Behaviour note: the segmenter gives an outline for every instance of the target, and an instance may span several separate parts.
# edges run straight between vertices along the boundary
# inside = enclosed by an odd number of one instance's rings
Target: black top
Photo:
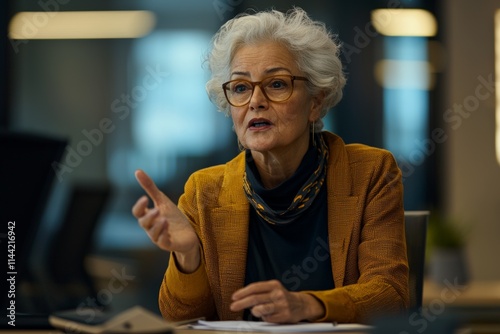
[[[275,279],[281,281],[285,288],[291,291],[316,290],[328,290],[334,288],[334,284],[328,243],[327,196],[325,182],[313,203],[298,219],[287,224],[270,224],[260,217],[251,205],[250,212],[248,250],[246,268],[245,285],[254,282]],[[255,192],[273,209],[286,209],[290,204],[297,193],[308,179],[310,174],[317,168],[317,151],[314,147],[310,146],[296,172],[292,177],[273,189],[264,189],[251,154],[247,151],[246,160],[248,165],[247,176]]]

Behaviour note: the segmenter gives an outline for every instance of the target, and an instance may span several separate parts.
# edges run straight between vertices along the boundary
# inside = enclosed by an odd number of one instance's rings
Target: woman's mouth
[[[265,119],[252,119],[249,123],[248,127],[251,128],[255,129],[259,129],[267,127],[271,125],[271,123],[269,120]]]

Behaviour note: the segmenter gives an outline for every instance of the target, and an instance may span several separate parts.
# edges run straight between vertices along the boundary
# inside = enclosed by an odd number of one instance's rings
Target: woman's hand
[[[236,312],[250,307],[252,315],[259,317],[268,322],[281,323],[296,323],[303,320],[313,321],[319,319],[323,316],[325,311],[323,305],[314,297],[308,294],[297,292],[291,292],[285,289],[279,281],[275,280],[253,283],[235,292],[232,297],[233,302],[230,307],[231,310]]]
[[[132,208],[132,213],[138,220],[140,226],[144,229],[151,240],[161,249],[175,253],[178,264],[183,272],[187,273],[194,272],[198,267],[200,263],[199,244],[199,240],[193,228],[186,217],[170,199],[165,194],[160,191],[152,180],[145,172],[138,170],[135,174],[136,178],[141,186],[146,192],[152,200],[154,204],[154,208],[148,208],[148,199],[145,195],[139,199]]]

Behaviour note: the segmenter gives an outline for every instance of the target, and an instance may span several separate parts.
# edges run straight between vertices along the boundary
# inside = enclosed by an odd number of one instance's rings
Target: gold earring
[[[237,138],[238,148],[240,152],[245,150],[245,148],[241,143],[239,140],[240,139],[238,139]]]

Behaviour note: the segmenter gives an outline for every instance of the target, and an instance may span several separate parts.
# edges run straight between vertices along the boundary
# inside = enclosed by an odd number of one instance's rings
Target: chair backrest
[[[407,250],[407,254],[409,266],[409,280],[410,302],[410,310],[417,310],[422,307],[424,271],[425,255],[427,228],[430,211],[405,211],[405,231]]]

